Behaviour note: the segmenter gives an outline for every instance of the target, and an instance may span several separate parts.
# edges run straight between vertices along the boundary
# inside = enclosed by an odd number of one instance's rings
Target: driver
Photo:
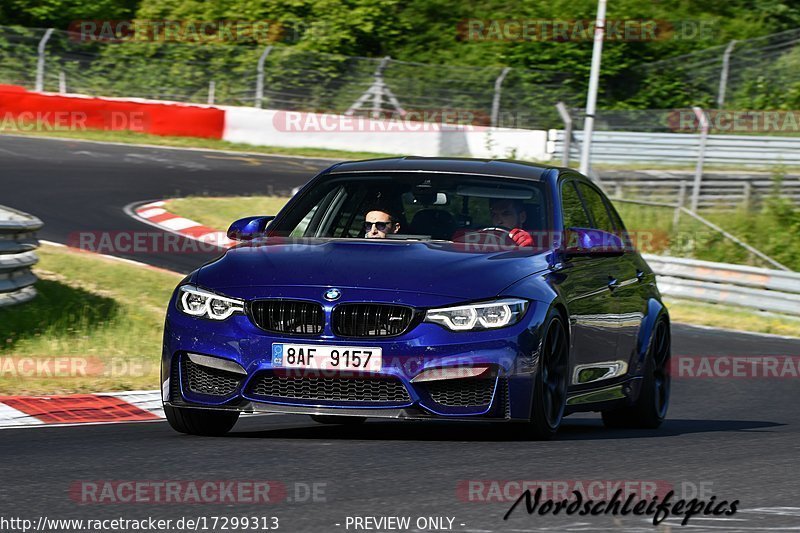
[[[522,200],[500,199],[495,199],[490,201],[490,212],[493,225],[510,228],[509,236],[519,247],[530,246],[533,244],[533,239],[530,233],[520,228],[526,223],[527,215]]]
[[[380,209],[375,209],[368,212],[365,217],[364,230],[365,238],[372,239],[381,239],[386,238],[387,234],[397,234],[401,225],[397,222],[397,218],[388,212]]]

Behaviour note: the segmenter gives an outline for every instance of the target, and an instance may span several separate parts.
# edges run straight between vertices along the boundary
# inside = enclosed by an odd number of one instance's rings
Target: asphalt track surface
[[[347,526],[347,516],[410,516],[413,532],[417,517],[452,517],[454,531],[670,531],[800,531],[800,416],[798,379],[750,378],[674,379],[669,420],[656,431],[605,430],[596,415],[582,414],[567,418],[557,441],[542,443],[522,440],[513,426],[371,422],[359,427],[321,426],[302,416],[266,416],[241,419],[232,433],[222,439],[179,436],[164,422],[1,430],[0,436],[0,518],[125,519],[233,516],[278,516],[281,531],[367,531]],[[0,137],[0,202],[33,213],[46,223],[40,237],[66,243],[76,231],[158,231],[125,216],[122,208],[131,203],[189,194],[244,194],[286,191],[305,182],[325,161],[104,145],[89,143]],[[619,480],[655,482],[675,488],[678,497],[692,498],[698,490],[722,500],[740,500],[736,515],[714,519],[695,517],[684,528],[672,517],[655,528],[650,517],[528,516],[520,506],[506,522],[502,519],[512,502],[467,501],[457,488],[466,480]],[[69,490],[81,481],[275,480],[287,488],[287,498],[270,504],[84,503]],[[724,355],[800,355],[800,341],[675,325],[673,329],[673,355],[711,356]],[[208,259],[203,255],[133,254],[132,259],[187,272]],[[317,483],[317,501],[308,501],[306,487]]]

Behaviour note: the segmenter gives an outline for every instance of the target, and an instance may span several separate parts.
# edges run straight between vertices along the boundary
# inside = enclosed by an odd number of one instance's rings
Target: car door
[[[636,254],[631,247],[626,246],[626,252],[619,256],[608,258],[609,276],[613,278],[613,282],[610,286],[617,320],[617,359],[629,363],[635,351],[640,326],[644,315],[646,302],[641,296],[640,281],[643,272],[638,267]],[[604,194],[593,185],[583,182],[578,185],[581,196],[592,219],[593,227],[619,235],[626,243],[625,229],[619,217]]]
[[[597,364],[616,360],[617,344],[617,308],[609,287],[610,276],[614,270],[612,258],[597,256],[571,257],[564,260],[564,280],[561,285],[570,317],[572,367],[576,369],[571,378],[572,385],[581,384],[580,370]],[[564,229],[575,228],[593,228],[593,222],[578,191],[578,180],[568,178],[561,182],[560,191],[563,225]]]

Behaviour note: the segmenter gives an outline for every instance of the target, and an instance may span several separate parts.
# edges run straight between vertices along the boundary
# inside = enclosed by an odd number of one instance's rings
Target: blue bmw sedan
[[[239,244],[187,276],[174,291],[167,313],[162,354],[162,394],[167,420],[177,432],[216,436],[231,430],[241,413],[289,413],[309,415],[319,423],[354,424],[369,418],[513,422],[531,438],[552,439],[567,414],[598,410],[608,427],[657,428],[664,419],[669,402],[670,324],[651,269],[635,249],[619,215],[600,188],[574,170],[513,161],[405,157],[336,164],[310,180],[276,216],[254,216],[234,222],[227,234]]]

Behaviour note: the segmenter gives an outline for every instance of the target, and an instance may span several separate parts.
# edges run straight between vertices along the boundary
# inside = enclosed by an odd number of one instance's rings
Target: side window
[[[579,188],[587,209],[591,215],[594,223],[592,227],[598,229],[611,233],[615,233],[615,228],[610,216],[604,200],[600,193],[585,183],[580,183]]]
[[[590,221],[579,196],[574,181],[568,181],[563,183],[561,189],[563,222],[564,228],[576,227],[587,228],[591,227]]]

